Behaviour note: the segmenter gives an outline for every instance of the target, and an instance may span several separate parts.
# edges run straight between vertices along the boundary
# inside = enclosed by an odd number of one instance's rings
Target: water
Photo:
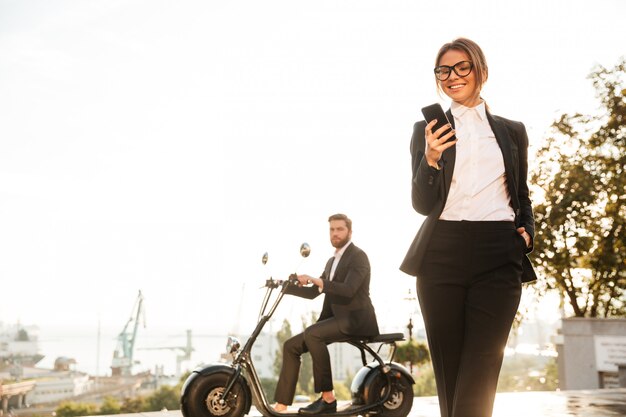
[[[111,374],[110,364],[117,345],[117,336],[119,331],[101,329],[98,338],[98,329],[46,328],[40,328],[39,335],[39,352],[45,356],[36,366],[43,368],[53,368],[56,358],[63,356],[75,359],[74,369],[95,376],[105,376]],[[140,328],[137,335],[134,352],[134,360],[140,362],[133,367],[133,373],[144,371],[154,371],[156,366],[162,366],[165,375],[175,375],[177,365],[177,356],[183,354],[182,348],[187,344],[186,329],[144,329]],[[192,331],[192,346],[194,350],[191,356],[191,360],[181,362],[181,371],[192,369],[197,365],[203,363],[217,362],[220,356],[225,350],[227,336],[202,334],[201,331]]]

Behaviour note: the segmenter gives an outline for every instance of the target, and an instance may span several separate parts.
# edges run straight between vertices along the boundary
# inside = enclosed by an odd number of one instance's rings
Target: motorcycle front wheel
[[[198,417],[242,417],[246,412],[250,399],[247,392],[242,385],[241,381],[236,381],[225,399],[223,394],[230,375],[222,373],[206,375],[200,376],[193,381],[186,396],[183,400],[184,404],[189,416]]]

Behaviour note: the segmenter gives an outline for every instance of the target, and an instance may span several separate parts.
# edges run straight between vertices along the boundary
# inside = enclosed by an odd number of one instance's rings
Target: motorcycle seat
[[[389,333],[387,334],[379,334],[379,335],[367,338],[358,339],[364,343],[389,343],[406,340],[403,333]]]

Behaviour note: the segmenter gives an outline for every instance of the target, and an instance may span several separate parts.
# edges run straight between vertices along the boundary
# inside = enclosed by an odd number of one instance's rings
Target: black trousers
[[[293,401],[301,363],[301,355],[306,352],[310,352],[312,359],[315,392],[329,391],[333,390],[332,369],[327,344],[348,340],[349,337],[340,332],[336,318],[333,317],[316,323],[306,328],[303,333],[298,334],[286,341],[283,347],[283,361],[275,393],[275,401],[282,404],[291,405]]]
[[[439,402],[442,417],[490,417],[492,413],[498,379],[507,340],[519,303],[521,292],[522,259],[525,243],[512,222],[493,222],[445,221],[439,220],[436,226],[417,279],[417,293],[425,323],[429,347],[436,379]]]

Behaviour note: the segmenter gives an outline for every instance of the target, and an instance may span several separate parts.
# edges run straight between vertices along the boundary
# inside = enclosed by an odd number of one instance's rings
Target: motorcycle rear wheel
[[[188,411],[190,416],[197,417],[240,417],[244,415],[246,411],[246,405],[250,400],[246,391],[243,387],[240,381],[236,381],[225,399],[222,398],[229,376],[223,373],[219,373],[200,376],[194,380],[185,400],[185,406]]]
[[[410,412],[412,408],[414,397],[412,385],[404,376],[397,380],[393,380],[391,384],[391,391],[387,400],[383,403],[381,411],[376,416],[389,417],[406,417]],[[370,396],[366,399],[367,404],[372,404],[381,400],[387,393],[390,388],[387,379],[380,374],[373,382],[369,390]]]

